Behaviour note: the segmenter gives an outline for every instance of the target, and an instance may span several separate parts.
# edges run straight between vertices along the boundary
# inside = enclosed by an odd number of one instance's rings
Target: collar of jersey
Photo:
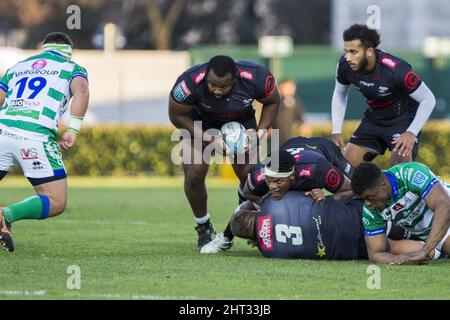
[[[399,192],[398,189],[398,184],[396,179],[394,175],[388,172],[385,172],[390,182],[391,186],[391,195],[393,200],[397,200]]]

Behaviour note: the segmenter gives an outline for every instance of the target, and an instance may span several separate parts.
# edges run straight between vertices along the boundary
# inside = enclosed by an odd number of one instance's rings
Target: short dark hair
[[[67,44],[73,47],[73,43],[69,36],[65,33],[61,32],[52,32],[45,36],[44,41],[43,39],[43,44],[52,43],[63,44]]]
[[[279,164],[278,167],[272,165],[272,161],[267,164],[267,167],[271,168],[271,170],[275,170],[276,172],[283,173],[290,172],[294,168],[296,160],[295,159],[292,155],[292,154],[287,151],[283,150],[279,150],[278,152],[277,150],[278,156],[278,160]]]
[[[383,176],[383,172],[374,164],[370,162],[364,162],[354,169],[351,180],[351,186],[353,193],[360,196],[363,192],[376,186]]]
[[[371,48],[369,47],[377,48],[380,43],[380,36],[377,30],[368,28],[366,25],[360,24],[354,24],[344,31],[343,36],[344,41],[350,41],[359,39],[365,48]]]
[[[231,57],[223,55],[217,55],[210,59],[208,63],[207,70],[206,74],[208,75],[210,70],[213,70],[215,75],[219,77],[223,77],[227,75],[227,74],[231,74],[233,79],[235,79],[237,74],[237,68],[236,63]]]
[[[256,220],[256,211],[252,210],[245,209],[241,209],[233,215],[230,221],[230,227],[233,234],[234,235],[241,238],[256,240],[256,227],[255,223],[251,223],[250,229],[249,227],[248,220],[255,217]]]

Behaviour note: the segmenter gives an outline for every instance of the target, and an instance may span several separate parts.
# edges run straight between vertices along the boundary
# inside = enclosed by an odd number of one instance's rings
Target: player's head
[[[49,43],[56,44],[66,44],[72,47],[73,47],[73,43],[69,36],[66,34],[62,32],[52,32],[45,36],[44,41],[43,39],[43,44],[51,44]]]
[[[346,53],[346,59],[352,70],[359,72],[365,69],[368,63],[368,59],[372,59],[375,58],[375,50],[380,43],[380,34],[374,29],[369,29],[366,25],[358,24],[354,24],[344,31],[343,35],[344,43],[344,50]]]
[[[72,56],[72,52],[73,42],[67,34],[60,32],[52,32],[45,37],[43,41],[43,49],[46,51],[51,51],[56,52],[61,55],[65,58],[70,60]]]
[[[230,226],[232,232],[235,236],[253,241],[256,241],[256,218],[257,210],[252,210],[241,208],[236,212],[234,213],[230,221]]]
[[[365,202],[365,204],[368,208],[376,210],[381,210],[385,208],[388,200],[391,196],[391,192],[390,190],[391,186],[385,174],[374,164],[370,162],[364,162],[355,168],[352,176],[351,183],[352,191]]]
[[[269,189],[271,195],[275,200],[279,200],[283,198],[283,197],[290,188],[295,178],[295,159],[289,152],[282,150],[277,152],[278,158],[278,166],[276,166],[276,162],[272,161],[266,165],[264,169],[264,173],[266,180],[267,185]]]
[[[215,98],[220,99],[224,97],[230,93],[233,88],[234,84],[236,80],[237,72],[237,67],[235,61],[230,57],[222,55],[217,55],[209,60],[206,73],[207,85],[209,91],[213,94]]]

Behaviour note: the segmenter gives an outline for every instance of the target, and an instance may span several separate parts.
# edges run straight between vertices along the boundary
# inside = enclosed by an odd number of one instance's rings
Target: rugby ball
[[[224,144],[231,150],[231,152],[235,154],[244,152],[248,144],[248,137],[246,134],[246,128],[242,124],[232,121],[234,122],[228,122],[223,125],[220,130],[223,137]]]

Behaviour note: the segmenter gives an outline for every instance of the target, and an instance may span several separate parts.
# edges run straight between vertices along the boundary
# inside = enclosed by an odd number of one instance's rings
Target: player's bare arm
[[[0,106],[2,106],[3,105],[5,100],[6,92],[5,92],[2,90],[0,90]]]
[[[443,238],[450,226],[450,197],[445,190],[441,183],[436,183],[431,190],[425,199],[427,206],[434,212],[434,216],[430,233],[428,238],[425,244],[421,250],[407,254],[408,258],[404,262],[419,262],[425,260],[427,260],[429,255]]]
[[[385,263],[387,264],[394,263],[396,256],[387,250],[387,239],[385,234],[380,234],[382,235],[368,236],[365,237],[369,259],[370,261],[378,263]]]
[[[263,104],[262,109],[261,117],[258,125],[258,137],[261,138],[263,134],[263,131],[259,131],[261,129],[268,129],[271,127],[272,123],[277,116],[280,103],[281,97],[278,86],[275,81],[274,87],[271,93],[267,96],[257,101]]]
[[[71,106],[71,122],[67,131],[63,133],[62,138],[60,144],[63,149],[68,150],[72,148],[75,144],[77,139],[77,134],[81,126],[81,122],[85,115],[88,107],[89,101],[89,85],[87,80],[83,77],[77,77],[72,80],[71,86],[71,90],[73,95],[73,100]]]

